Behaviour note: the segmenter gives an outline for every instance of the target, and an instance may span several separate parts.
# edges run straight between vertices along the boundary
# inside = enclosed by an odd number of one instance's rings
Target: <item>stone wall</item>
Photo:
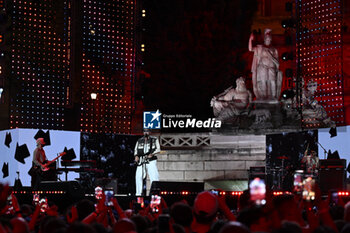
[[[161,181],[171,181],[192,182],[194,181],[205,182],[205,188],[221,188],[214,186],[231,181],[231,184],[242,182],[238,185],[241,189],[247,187],[248,171],[251,166],[265,166],[266,148],[266,141],[264,135],[232,136],[228,136],[209,134],[210,142],[208,146],[180,148],[170,147],[162,147],[164,153],[159,155],[157,164]],[[166,135],[160,135],[160,137],[172,137],[167,133]],[[184,136],[188,137],[188,133]]]

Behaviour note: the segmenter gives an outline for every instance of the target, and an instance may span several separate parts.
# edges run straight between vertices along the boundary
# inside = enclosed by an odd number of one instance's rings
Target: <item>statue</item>
[[[316,99],[314,97],[315,93],[317,89],[317,82],[310,80],[302,92],[302,112],[303,120],[306,122],[303,124],[323,124],[323,126],[330,127],[335,127],[335,122],[332,121],[325,110],[322,105],[320,105]],[[304,80],[302,78],[302,85],[304,84]]]
[[[253,90],[257,100],[278,100],[280,95],[282,82],[282,72],[278,70],[279,68],[278,52],[277,49],[271,46],[272,37],[271,33],[271,29],[265,29],[264,36],[264,45],[258,45],[254,48],[251,42],[255,39],[253,33],[251,34],[248,45],[249,51],[254,52],[254,55],[251,70],[252,72]]]
[[[231,87],[227,89],[222,93],[218,95],[213,97],[210,104],[213,109],[214,115],[217,120],[226,121],[240,115],[245,110],[249,107],[250,103],[252,100],[252,96],[251,92],[247,89],[245,85],[245,81],[243,77],[241,77],[236,80],[236,88]]]

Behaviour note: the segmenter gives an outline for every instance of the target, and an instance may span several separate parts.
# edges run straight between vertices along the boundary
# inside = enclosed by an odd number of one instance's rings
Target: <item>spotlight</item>
[[[295,28],[296,24],[295,20],[291,18],[289,19],[282,20],[281,24],[283,28]]]
[[[332,127],[329,131],[330,135],[331,138],[337,136],[337,132],[336,127]]]
[[[92,25],[89,25],[89,34],[91,35],[95,35],[96,32]]]
[[[285,99],[290,99],[294,97],[295,95],[294,91],[291,89],[287,89],[289,90],[284,90],[282,93],[282,98]]]
[[[282,60],[286,61],[289,60],[293,60],[293,53],[291,52],[286,52],[282,54]]]
[[[288,67],[285,71],[285,73],[286,77],[291,78],[293,77],[293,69],[289,68]]]
[[[90,95],[92,100],[96,100],[97,97],[97,93],[91,93]]]

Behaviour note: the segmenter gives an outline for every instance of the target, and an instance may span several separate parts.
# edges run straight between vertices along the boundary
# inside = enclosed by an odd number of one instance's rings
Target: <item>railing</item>
[[[194,135],[188,134],[162,134],[164,135],[160,135],[160,143],[162,147],[165,147],[169,149],[172,148],[192,148],[205,147],[210,146],[210,138],[209,134],[192,134]]]

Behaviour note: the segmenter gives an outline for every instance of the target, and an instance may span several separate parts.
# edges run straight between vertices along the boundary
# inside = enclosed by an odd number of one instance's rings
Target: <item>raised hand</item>
[[[68,213],[67,216],[67,222],[70,224],[76,221],[77,219],[78,221],[78,214],[76,206],[72,206],[71,209],[71,215],[70,217]]]
[[[15,212],[19,212],[20,210],[20,206],[16,197],[13,193],[11,193],[12,203],[13,208]]]
[[[47,209],[46,214],[49,216],[58,216],[58,207],[55,205],[53,205]]]
[[[7,204],[7,199],[8,197],[11,193],[12,192],[11,189],[8,184],[3,185],[3,184],[0,183],[0,212]]]

